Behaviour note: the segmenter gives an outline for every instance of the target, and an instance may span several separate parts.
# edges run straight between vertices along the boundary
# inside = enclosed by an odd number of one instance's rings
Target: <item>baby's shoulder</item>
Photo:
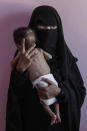
[[[43,53],[43,50],[40,48],[35,48],[36,50],[37,51],[41,53]]]

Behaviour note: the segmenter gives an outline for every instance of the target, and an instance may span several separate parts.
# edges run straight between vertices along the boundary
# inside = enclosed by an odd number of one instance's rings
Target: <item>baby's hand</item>
[[[23,72],[28,68],[29,68],[32,62],[33,58],[36,54],[35,49],[34,50],[35,45],[26,51],[25,50],[25,38],[24,40],[23,38],[22,42],[21,46],[22,44],[21,48],[17,48],[19,49],[19,53],[18,54],[11,62],[11,65],[13,68],[17,61],[18,61],[16,68],[18,70],[16,71]]]
[[[52,55],[51,54],[47,52],[42,49],[41,50],[41,51],[43,54],[46,60],[52,59]]]
[[[22,45],[22,49],[20,50],[21,56],[20,54],[20,58],[17,65],[16,69],[21,72],[23,72],[28,68],[30,67],[34,56],[35,56],[36,52],[35,54],[35,48],[34,50],[35,45],[31,47],[31,48],[26,51],[25,50],[25,41],[23,41]]]

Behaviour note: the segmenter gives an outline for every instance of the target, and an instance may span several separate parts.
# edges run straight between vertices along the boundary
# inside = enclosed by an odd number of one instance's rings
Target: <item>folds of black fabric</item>
[[[83,81],[77,65],[76,63],[72,63],[72,64],[68,70],[69,72],[69,79],[66,81],[62,80],[58,70],[59,77],[58,84],[59,82],[59,87],[63,90],[65,94],[65,98],[59,103],[60,105],[60,113],[62,121],[61,124],[56,124],[52,126],[50,126],[50,117],[44,110],[39,101],[39,98],[36,89],[34,89],[32,88],[32,84],[29,80],[27,71],[21,74],[14,69],[11,73],[10,84],[9,84],[7,101],[6,116],[6,131],[32,131],[36,129],[36,130],[41,131],[45,130],[45,131],[49,130],[50,131],[57,131],[59,128],[59,131],[79,131],[80,117],[80,110],[82,105],[84,101],[85,95],[85,89]]]

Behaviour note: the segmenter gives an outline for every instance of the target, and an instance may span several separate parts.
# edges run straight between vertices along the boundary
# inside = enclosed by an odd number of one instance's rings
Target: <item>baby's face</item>
[[[25,42],[25,49],[26,51],[33,46],[36,45],[35,42],[35,37],[32,35],[30,35],[26,37]]]
[[[25,38],[25,51],[26,51],[31,48],[31,47],[35,45],[36,47],[36,44],[34,40],[32,39],[27,38],[26,40]],[[20,51],[22,49],[22,45],[20,44],[16,44],[17,49]]]

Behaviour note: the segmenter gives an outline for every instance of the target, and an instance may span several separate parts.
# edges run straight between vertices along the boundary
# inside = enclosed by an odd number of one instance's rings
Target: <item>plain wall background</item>
[[[0,0],[0,64],[1,62],[0,67],[0,131],[5,131],[5,125],[6,111],[7,93],[9,84],[10,74],[11,69],[10,66],[10,62],[13,57],[15,51],[15,47],[12,36],[13,30],[18,27],[28,25],[31,14],[34,8],[40,5],[50,5],[56,8],[62,20],[63,28],[66,42],[69,47],[74,55],[75,56],[80,60],[77,63],[78,65],[84,81],[85,86],[86,88],[87,82],[86,78],[87,74],[87,61],[86,59],[87,55],[86,50],[87,52],[87,1],[85,0],[39,0],[13,0],[15,1],[9,0]],[[87,111],[86,109],[87,105],[87,101],[85,98],[85,102],[82,108],[82,112],[81,121],[80,131],[86,131],[87,129]]]

